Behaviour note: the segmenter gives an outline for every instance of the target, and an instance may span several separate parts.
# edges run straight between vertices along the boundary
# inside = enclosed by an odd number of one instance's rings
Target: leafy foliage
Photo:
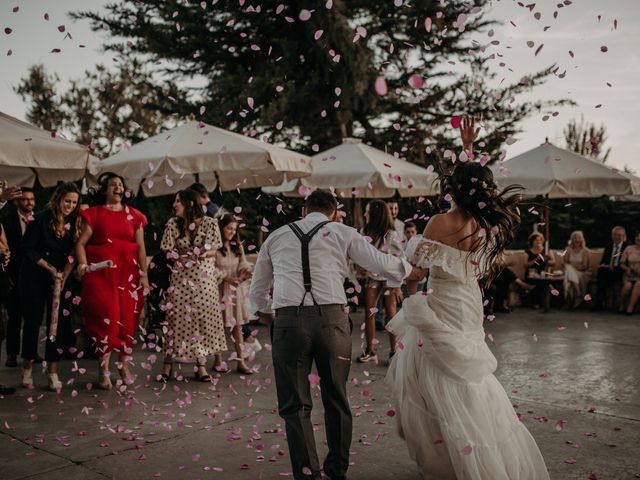
[[[59,77],[48,75],[42,65],[33,65],[26,76],[14,90],[30,105],[26,116],[30,122],[47,130],[61,130],[70,135],[74,141],[91,146],[97,156],[107,156],[116,152],[126,144],[136,143],[158,132],[168,124],[172,101],[181,95],[179,91],[171,82],[154,83],[151,76],[141,65],[139,61],[125,57],[117,70],[113,71],[100,64],[91,70],[87,70],[81,79],[73,79],[67,92],[59,93]]]
[[[584,156],[588,156],[605,164],[612,150],[603,146],[607,139],[606,128],[604,125],[597,126],[594,124],[586,122],[583,116],[580,121],[574,120],[570,121],[564,130],[564,135],[567,147],[567,149],[571,150]]]
[[[449,125],[450,116],[467,112],[483,117],[486,135],[482,148],[496,156],[503,141],[519,132],[518,122],[534,111],[567,102],[517,102],[517,95],[540,84],[554,72],[550,69],[533,73],[514,85],[490,87],[500,83],[489,67],[496,55],[488,52],[496,43],[490,39],[483,45],[470,39],[488,31],[493,22],[486,20],[482,8],[489,5],[489,0],[480,0],[474,3],[419,0],[398,8],[393,2],[329,0],[325,3],[263,1],[259,4],[227,0],[204,2],[149,0],[142,2],[113,1],[103,13],[87,11],[74,14],[78,18],[88,18],[96,30],[109,30],[113,38],[105,47],[109,50],[156,62],[161,76],[178,84],[195,83],[206,86],[193,90],[198,93],[173,105],[178,117],[194,114],[206,122],[260,136],[311,153],[338,145],[344,136],[358,136],[377,147],[387,149],[418,164],[433,163],[442,149],[452,147],[457,134]],[[373,84],[384,79],[388,93],[377,94]]]

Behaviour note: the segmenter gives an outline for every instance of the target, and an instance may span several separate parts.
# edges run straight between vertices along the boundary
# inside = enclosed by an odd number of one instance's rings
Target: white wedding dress
[[[486,344],[483,326],[483,300],[477,280],[478,273],[486,268],[481,260],[463,251],[420,236],[412,239],[407,247],[407,258],[418,266],[429,269],[428,292],[414,294],[404,302],[401,310],[388,325],[387,329],[395,333],[400,343],[389,367],[387,381],[391,386],[401,435],[406,441],[410,455],[417,463],[425,479],[522,480],[544,480],[549,478],[543,458],[532,436],[518,418],[505,391],[493,374],[498,363]]]

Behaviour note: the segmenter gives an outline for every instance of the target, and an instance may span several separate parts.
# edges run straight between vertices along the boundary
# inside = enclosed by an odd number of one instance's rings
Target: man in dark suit
[[[595,303],[593,309],[597,311],[602,310],[606,296],[606,292],[613,284],[622,280],[624,272],[620,267],[622,253],[627,246],[627,239],[624,227],[617,226],[612,229],[611,235],[612,241],[605,249],[602,260],[598,268],[597,275],[597,291]]]
[[[8,270],[12,287],[7,304],[8,321],[7,330],[7,357],[6,366],[13,367],[17,366],[17,357],[20,352],[22,319],[22,313],[17,288],[21,264],[24,253],[23,238],[28,224],[32,219],[35,206],[35,196],[32,188],[23,187],[21,196],[13,200],[17,208],[2,218],[2,224],[8,241],[11,254]]]

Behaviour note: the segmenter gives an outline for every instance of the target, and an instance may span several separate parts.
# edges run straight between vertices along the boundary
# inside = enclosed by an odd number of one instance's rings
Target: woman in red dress
[[[109,363],[112,350],[118,353],[120,362],[118,368],[125,384],[130,384],[134,379],[128,369],[128,362],[131,355],[135,332],[148,288],[146,255],[143,232],[148,220],[141,212],[123,203],[126,187],[123,178],[113,173],[103,173],[99,179],[99,189],[93,194],[97,205],[80,212],[84,221],[81,233],[76,245],[76,254],[78,262],[78,272],[82,280],[82,306],[86,330],[94,345],[100,361],[99,387],[111,390]],[[114,266],[91,272],[90,265],[111,260]]]

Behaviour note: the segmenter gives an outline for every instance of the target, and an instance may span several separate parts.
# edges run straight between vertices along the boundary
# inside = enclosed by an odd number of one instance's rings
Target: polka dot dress
[[[219,284],[222,279],[222,274],[215,266],[215,256],[206,258],[197,258],[206,251],[216,251],[221,245],[221,237],[217,223],[213,218],[203,217],[193,239],[182,236],[175,218],[170,219],[166,226],[160,247],[173,261],[171,280],[165,305],[168,322],[168,330],[165,334],[165,354],[184,359],[191,359],[210,355],[227,350],[223,319],[219,303]]]

